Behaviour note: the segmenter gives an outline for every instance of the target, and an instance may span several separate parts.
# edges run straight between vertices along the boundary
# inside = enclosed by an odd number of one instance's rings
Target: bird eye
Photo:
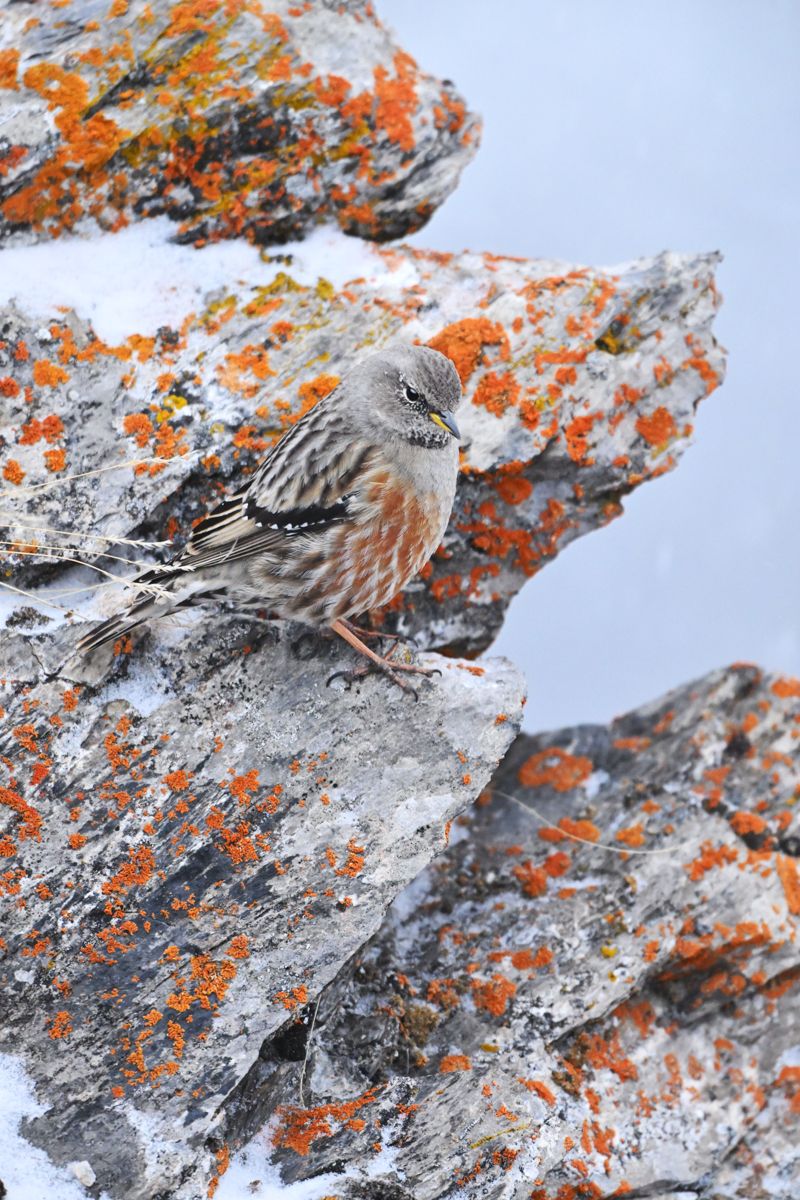
[[[412,402],[417,402],[422,398],[420,393],[410,385],[406,384],[404,389],[406,398]]]

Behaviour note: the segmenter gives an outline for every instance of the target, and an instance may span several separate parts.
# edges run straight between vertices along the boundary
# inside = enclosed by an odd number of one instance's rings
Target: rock
[[[336,1197],[384,1197],[390,1183],[414,1200],[461,1196],[571,1200],[611,1196],[794,1198],[800,1159],[795,1132],[800,1069],[799,922],[800,683],[741,665],[714,673],[610,724],[518,739],[484,801],[457,822],[450,848],[393,903],[379,932],[319,999],[300,1099],[299,1066],[267,1055],[260,1061],[260,1102],[272,1118],[268,1133],[287,1181],[347,1169]]]
[[[451,84],[426,75],[383,27],[367,0],[342,0],[295,4],[287,0],[187,0],[162,4],[117,0],[107,6],[81,0],[68,6],[11,7],[4,20],[5,49],[0,51],[0,235],[27,242],[89,227],[119,228],[131,221],[162,213],[174,220],[179,238],[196,243],[241,235],[262,244],[282,243],[325,217],[348,232],[375,239],[398,238],[421,227],[450,192],[478,146],[479,124]]]
[[[116,1200],[196,1200],[217,1190],[232,1153],[266,1120],[286,1179],[331,1170],[351,1199],[420,1200],[443,1196],[587,1196],[608,1185],[676,1195],[681,1188],[761,1186],[747,1138],[769,1137],[773,1190],[790,1164],[794,1021],[787,1003],[798,972],[788,927],[797,912],[796,835],[780,806],[797,784],[787,715],[797,686],[742,670],[716,676],[681,694],[612,726],[518,741],[486,804],[459,818],[489,781],[520,725],[523,684],[508,663],[422,655],[442,676],[420,683],[418,703],[375,677],[351,688],[331,677],[353,664],[348,647],[300,628],[206,607],[145,630],[135,646],[79,663],[68,616],[94,617],[120,600],[95,601],[90,584],[114,584],[173,544],[362,356],[394,340],[429,342],[453,358],[464,385],[462,473],[452,522],[435,560],[377,620],[449,656],[475,656],[492,642],[512,597],[563,545],[619,515],[624,494],[673,467],[691,438],[694,408],[721,380],[725,363],[713,337],[715,255],[662,255],[613,269],[362,245],[341,233],[285,245],[322,221],[378,242],[416,230],[451,190],[477,145],[478,125],[450,84],[423,75],[362,0],[262,4],[259,0],[114,1],[99,7],[87,0],[34,13],[12,5],[0,54],[0,232],[12,254],[40,254],[33,242],[166,217],[199,262],[220,264],[220,238],[283,245],[188,305],[177,298],[163,323],[120,313],[104,342],[90,278],[77,277],[67,311],[24,263],[0,297],[0,473],[3,477],[4,583],[13,598],[5,624],[0,738],[1,1050],[21,1059],[39,1095],[21,1131],[76,1179]],[[538,838],[531,801],[553,821],[574,820],[555,849]],[[629,859],[568,839],[569,830],[595,837],[592,815]],[[46,623],[29,603],[31,589],[55,614]],[[63,238],[43,248],[53,266]]]
[[[23,547],[71,544],[58,531],[78,531],[78,557],[91,557],[112,574],[125,571],[114,558],[97,560],[99,550],[130,557],[141,550],[108,545],[110,538],[179,538],[225,487],[238,485],[275,438],[333,386],[356,359],[391,340],[426,341],[453,357],[467,395],[459,415],[465,447],[457,503],[442,551],[381,620],[432,647],[473,656],[490,643],[516,590],[570,541],[619,515],[624,494],[673,467],[689,441],[696,404],[722,379],[723,359],[710,330],[717,302],[712,273],[717,256],[666,254],[609,271],[473,254],[454,256],[401,247],[361,252],[352,279],[336,288],[326,279],[297,281],[292,262],[265,265],[263,285],[218,292],[177,327],[146,337],[134,329],[122,344],[106,345],[77,313],[52,320],[11,307],[0,320],[0,387],[6,399],[1,458],[9,536]],[[37,587],[55,572],[20,556],[12,585]],[[97,576],[74,573],[66,579],[81,587]]]
[[[94,1184],[96,1177],[91,1165],[88,1161],[84,1160],[79,1162],[72,1162],[67,1164],[68,1168],[75,1177],[84,1187],[89,1188]]]
[[[196,610],[178,626],[163,624],[134,654],[79,664],[68,657],[75,633],[66,627],[41,635],[6,634],[0,769],[0,878],[4,909],[0,947],[0,1052],[21,1056],[46,1110],[23,1123],[23,1135],[60,1164],[90,1163],[102,1193],[114,1198],[197,1197],[227,1161],[221,1137],[228,1104],[236,1105],[238,1129],[250,1074],[263,1054],[294,1060],[301,1051],[294,1020],[377,928],[389,902],[447,842],[452,821],[487,782],[520,724],[523,684],[503,659],[476,665],[431,657],[443,674],[420,682],[418,703],[378,677],[350,687],[327,678],[352,664],[350,648],[295,627]]]

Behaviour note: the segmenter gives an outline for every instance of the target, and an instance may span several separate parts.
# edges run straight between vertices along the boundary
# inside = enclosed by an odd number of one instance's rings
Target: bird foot
[[[438,668],[428,668],[409,663],[395,662],[393,656],[397,649],[397,642],[383,659],[376,655],[368,660],[354,667],[333,673],[327,680],[327,686],[336,678],[343,678],[349,687],[352,683],[365,678],[372,674],[380,673],[385,675],[403,691],[412,695],[417,702],[419,698],[417,690],[398,673],[415,674],[430,678],[436,674],[443,674]]]
[[[393,657],[400,645],[397,641],[385,657],[381,656],[364,644],[349,625],[338,619],[332,623],[331,628],[337,633],[366,659],[367,663],[343,672],[337,672],[328,679],[328,685],[335,677],[345,677],[350,681],[364,677],[368,674],[378,670],[385,674],[402,690],[411,693],[418,700],[416,689],[403,679],[399,673],[416,674],[428,677],[442,672],[435,668],[420,667],[412,663],[396,662]]]

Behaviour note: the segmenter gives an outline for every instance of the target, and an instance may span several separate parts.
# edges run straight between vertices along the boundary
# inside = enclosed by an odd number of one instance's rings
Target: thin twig
[[[134,466],[159,464],[165,467],[170,460],[154,456],[146,459],[127,460],[86,471],[63,476],[43,483],[29,486],[21,485],[15,485],[13,489],[9,488],[0,488],[0,497],[5,496],[16,498],[38,494],[61,487],[71,481],[95,476],[108,472]],[[189,461],[199,455],[200,451],[195,451],[181,458]]]
[[[299,1089],[300,1107],[304,1109],[305,1103],[303,1093],[304,1083],[310,1048],[310,1044],[313,1034],[321,998],[322,997],[318,997],[314,1009],[313,1016],[307,1037],[303,1062],[299,1083]]]
[[[54,559],[58,561],[62,553],[70,552],[76,550],[75,546],[51,543],[36,549],[29,548],[18,541],[0,539],[0,547],[4,547],[14,554]],[[96,557],[108,559],[136,566],[147,568],[154,566],[146,561],[113,554],[106,551],[96,551]],[[91,567],[92,563],[79,560],[85,567]]]
[[[112,544],[126,545],[138,548],[158,548],[171,545],[169,540],[153,541],[130,539],[120,536],[105,535],[93,532],[86,533],[82,531],[74,533],[68,530],[41,525],[35,522],[29,522],[13,513],[0,510],[0,520],[9,525],[14,525],[44,533],[54,533],[65,538],[75,538],[84,537],[102,541]]]
[[[490,789],[499,796],[510,800],[534,815],[545,827],[555,830],[562,836],[595,849],[599,849],[625,856],[631,855],[648,856],[668,854],[674,854],[676,851],[696,846],[699,840],[696,838],[661,848],[641,849],[622,847],[585,838],[565,830],[559,825],[555,824],[538,811],[533,804],[514,795],[495,788]]]
[[[21,555],[36,556],[56,562],[67,562],[96,571],[115,583],[134,587],[157,598],[165,598],[169,596],[168,590],[152,583],[144,583],[140,580],[127,578],[108,571],[94,563],[89,562],[61,553],[49,555],[46,551],[31,551],[20,549],[13,552]]]
[[[0,587],[26,598],[36,604],[41,604],[63,613],[67,615],[71,615],[71,611],[57,604],[39,597],[33,593],[21,588],[13,586],[3,579],[0,579]]]

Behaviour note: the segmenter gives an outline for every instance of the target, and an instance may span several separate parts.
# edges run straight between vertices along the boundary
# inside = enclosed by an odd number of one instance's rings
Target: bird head
[[[354,370],[350,380],[361,402],[370,409],[369,422],[377,425],[384,438],[401,440],[430,449],[444,448],[461,437],[453,414],[461,401],[461,384],[453,363],[446,356],[426,346],[399,345],[374,353]]]

